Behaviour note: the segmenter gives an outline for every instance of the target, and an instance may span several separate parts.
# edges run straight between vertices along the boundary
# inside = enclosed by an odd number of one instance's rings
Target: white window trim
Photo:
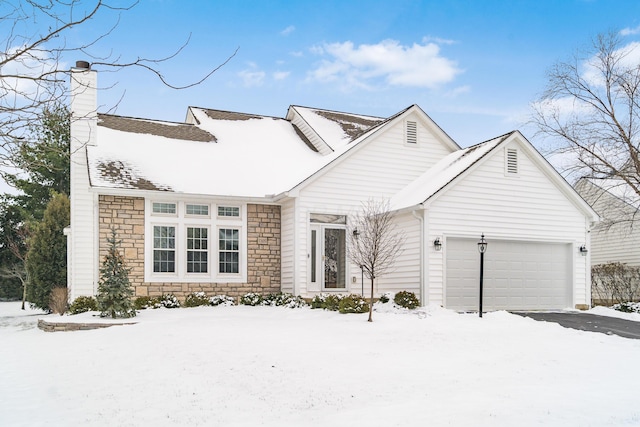
[[[145,282],[156,283],[247,283],[247,243],[246,204],[233,206],[240,208],[240,217],[217,217],[217,204],[187,201],[168,201],[167,203],[176,202],[177,215],[158,214],[152,212],[152,204],[160,201],[146,199],[145,204],[145,231],[144,278]],[[153,226],[176,226],[176,273],[159,273],[153,271]],[[208,229],[208,273],[187,273],[187,227],[199,227]],[[219,259],[218,232],[219,228],[235,228],[239,230],[239,273],[219,273]],[[210,215],[186,215],[186,204],[208,204]],[[229,206],[227,203],[219,205]],[[216,212],[215,216],[212,212]]]

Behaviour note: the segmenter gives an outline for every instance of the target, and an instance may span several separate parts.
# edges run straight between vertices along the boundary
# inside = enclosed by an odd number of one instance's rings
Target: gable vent
[[[415,144],[417,144],[417,123],[414,121],[407,121],[406,124],[406,143]]]
[[[512,174],[517,174],[518,172],[518,151],[515,149],[507,149],[506,165],[507,173]]]

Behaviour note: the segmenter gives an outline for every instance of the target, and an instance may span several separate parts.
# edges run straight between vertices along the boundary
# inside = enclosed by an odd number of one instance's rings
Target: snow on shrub
[[[283,306],[289,308],[296,308],[308,306],[307,305],[306,301],[301,297],[288,293],[277,293],[275,294],[269,294],[263,298],[261,304],[267,306]]]
[[[139,296],[134,301],[134,306],[136,310],[143,310],[149,308],[157,309],[162,307],[161,301],[157,298],[146,296]]]
[[[419,300],[413,292],[405,291],[401,291],[396,293],[394,297],[394,302],[398,305],[402,307],[410,309],[414,309],[419,306]]]
[[[185,307],[192,307],[205,306],[210,305],[209,299],[205,292],[192,292],[186,296],[184,304]]]
[[[392,300],[394,296],[394,294],[390,292],[385,292],[387,293],[382,294],[379,299],[379,302],[385,304]]]
[[[169,293],[170,294],[163,294],[159,301],[162,306],[166,308],[179,308],[181,305],[177,297],[173,294]]]
[[[369,311],[369,305],[365,299],[361,296],[357,294],[352,294],[340,299],[339,304],[339,312],[344,314],[351,313],[364,313]]]
[[[263,298],[260,294],[249,292],[241,297],[240,300],[240,304],[244,305],[253,306],[261,305]]]
[[[315,309],[320,308],[331,311],[338,311],[340,301],[344,296],[340,294],[334,294],[322,293],[313,297],[311,304],[311,308]]]
[[[640,313],[640,302],[623,302],[625,303],[621,303],[613,305],[612,308],[618,311],[628,313]]]
[[[224,295],[217,295],[209,298],[209,305],[214,306],[233,306],[235,303],[234,299],[235,298]]]

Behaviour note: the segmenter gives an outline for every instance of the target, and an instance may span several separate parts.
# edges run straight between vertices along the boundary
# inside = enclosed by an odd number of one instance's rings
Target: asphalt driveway
[[[557,323],[564,327],[569,328],[586,331],[603,333],[610,335],[616,335],[627,338],[636,339],[640,339],[640,322],[630,321],[611,317],[575,312],[515,312],[513,313],[536,320]]]

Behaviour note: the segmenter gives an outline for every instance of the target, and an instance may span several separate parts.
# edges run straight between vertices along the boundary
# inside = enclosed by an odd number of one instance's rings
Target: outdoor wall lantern
[[[360,234],[360,233],[357,228],[355,228],[352,233],[355,239],[359,239],[358,238]]]
[[[487,251],[488,243],[486,242],[484,234],[482,233],[480,242],[478,242],[478,250],[480,253],[480,271],[479,294],[479,317],[482,318],[483,304],[483,284],[484,262],[484,253]]]
[[[588,252],[588,250],[585,245],[581,245],[579,248],[579,251],[582,256],[586,256]]]
[[[439,237],[438,237],[433,241],[433,245],[436,251],[440,251],[442,248],[442,243]]]

